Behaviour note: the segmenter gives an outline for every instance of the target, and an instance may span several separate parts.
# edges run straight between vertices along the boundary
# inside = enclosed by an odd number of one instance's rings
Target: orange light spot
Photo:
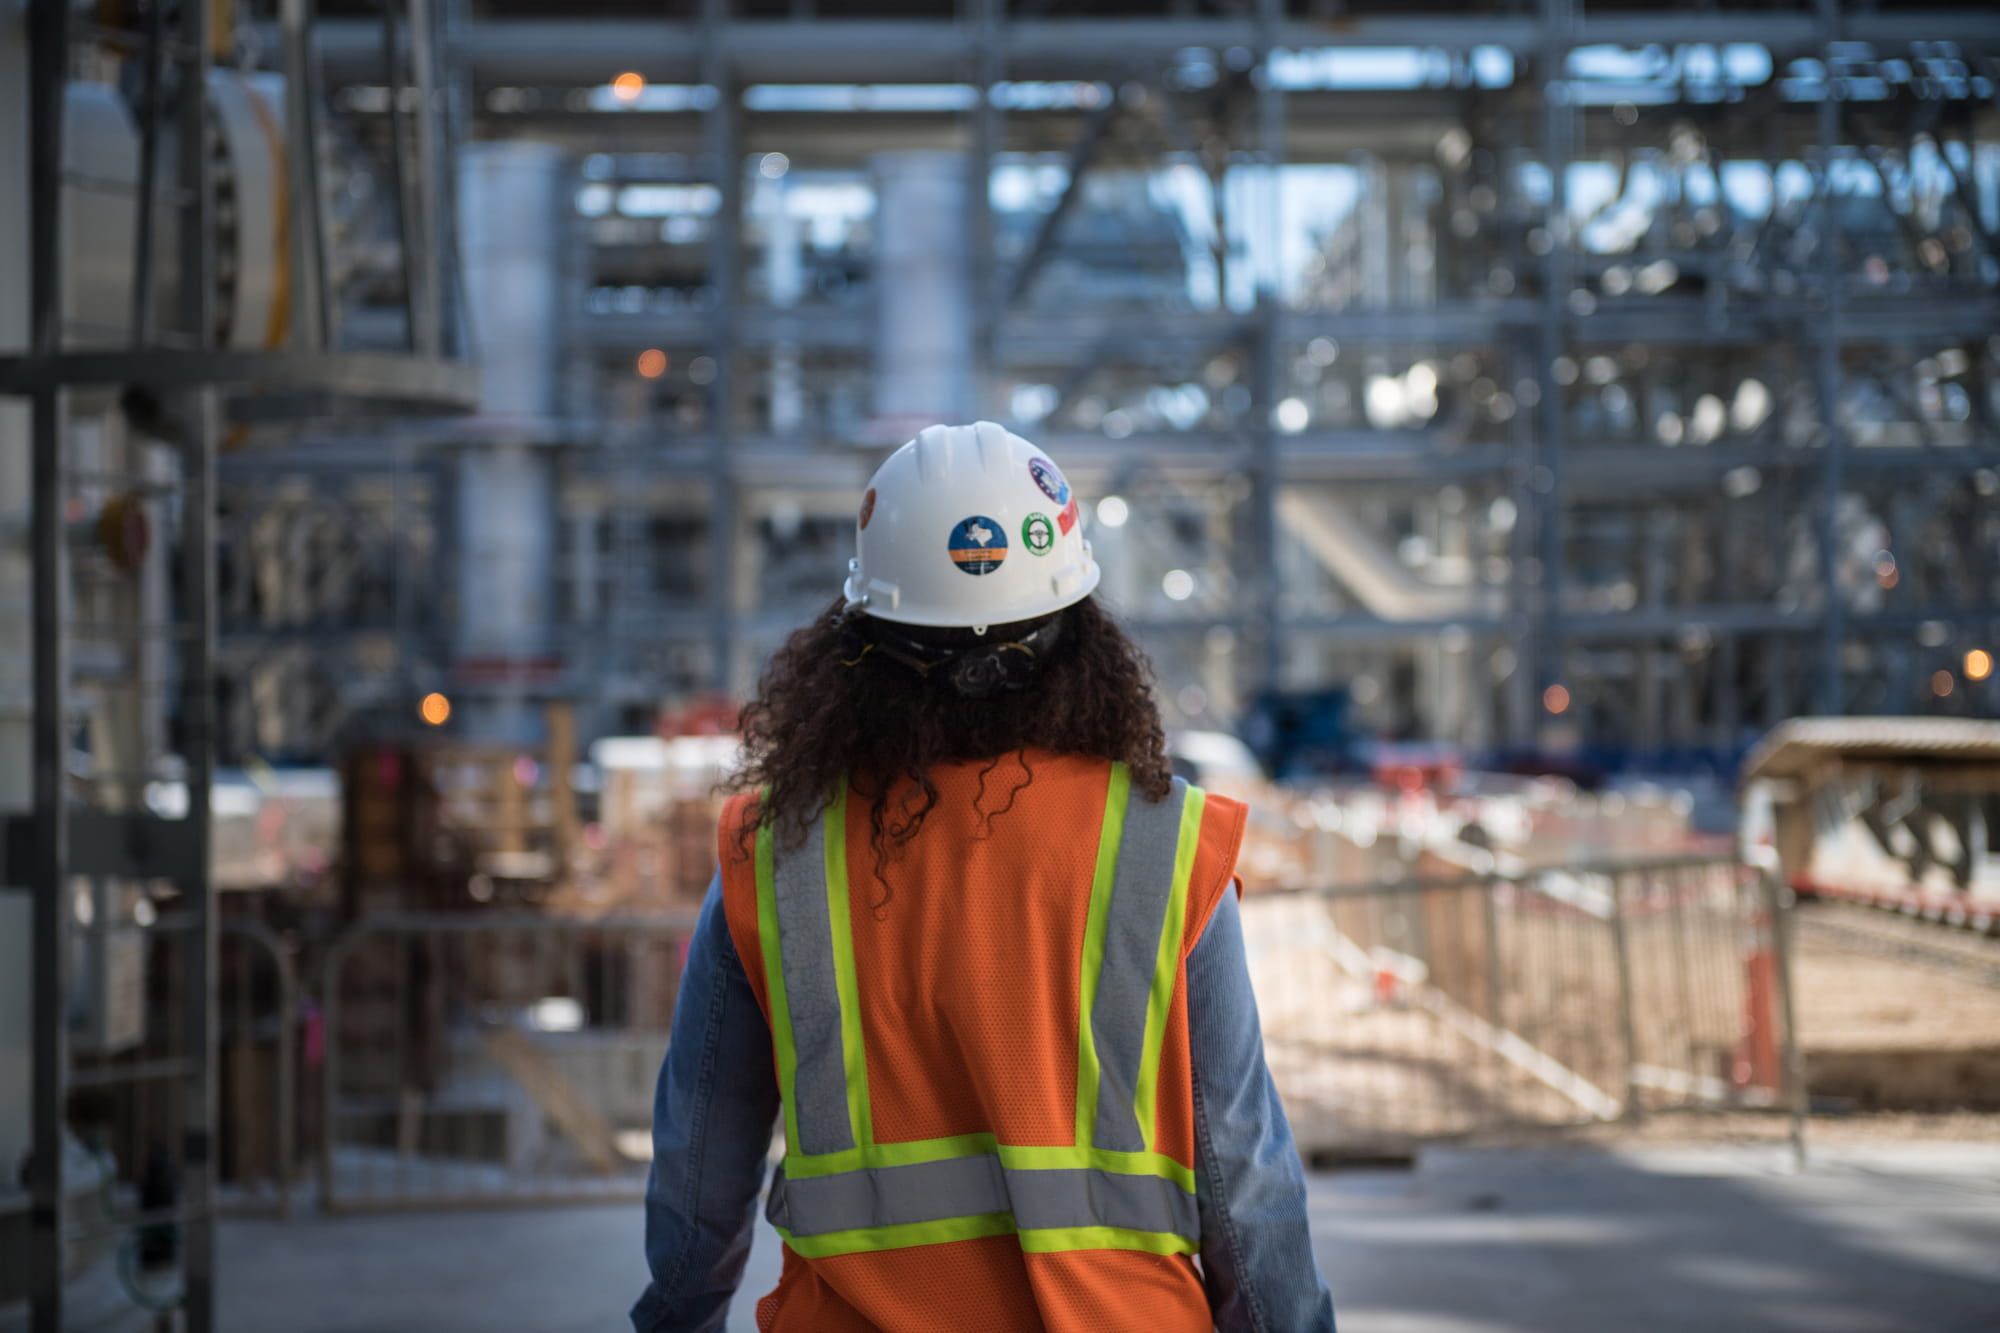
[[[636,370],[639,376],[648,380],[657,379],[665,373],[669,365],[669,356],[660,348],[648,348],[639,354],[636,363]]]
[[[1987,650],[1975,648],[1966,652],[1963,664],[1963,672],[1967,679],[1975,682],[1987,680],[1993,672],[1993,656]]]
[[[617,75],[612,82],[611,86],[614,97],[619,101],[628,105],[636,101],[644,91],[646,84],[644,76],[634,71],[626,71]]]
[[[1934,673],[1931,679],[1931,685],[1934,695],[1939,698],[1948,697],[1953,691],[1956,682],[1951,672],[1946,669],[1940,669]]]
[[[432,692],[425,695],[420,703],[419,710],[420,716],[425,723],[431,726],[441,726],[449,719],[451,712],[451,703],[443,693]]]
[[[1546,687],[1542,699],[1546,711],[1553,715],[1560,715],[1569,708],[1571,701],[1571,694],[1564,685],[1557,683]]]

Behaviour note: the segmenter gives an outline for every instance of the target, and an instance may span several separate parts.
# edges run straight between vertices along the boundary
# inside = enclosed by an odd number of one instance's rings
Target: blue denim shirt
[[[647,1191],[645,1248],[652,1280],[631,1313],[637,1333],[704,1333],[722,1329],[749,1255],[756,1207],[780,1105],[768,1030],[724,921],[719,878],[711,885],[692,941],[655,1099],[654,1158]],[[1189,957],[1187,1010],[1194,1089],[1201,1268],[1216,1328],[1224,1333],[1334,1333],[1331,1297],[1314,1261],[1308,1230],[1304,1176],[1286,1118],[1266,1067],[1235,895],[1227,892]]]

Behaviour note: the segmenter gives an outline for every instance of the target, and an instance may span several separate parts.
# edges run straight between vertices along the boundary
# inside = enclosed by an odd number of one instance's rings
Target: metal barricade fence
[[[1612,1121],[1675,1108],[1784,1108],[1801,1107],[1787,986],[1785,910],[1773,880],[1731,859],[1709,857],[1617,862],[1497,874],[1420,878],[1251,896],[1243,915],[1270,1065],[1308,1157],[1405,1150],[1418,1143],[1494,1131]],[[695,914],[688,913],[590,920],[520,914],[391,915],[367,919],[331,943],[322,976],[321,1198],[327,1210],[516,1205],[636,1198],[644,1186],[654,1085]]]
[[[218,1208],[225,1214],[290,1215],[291,1188],[298,1169],[299,1069],[306,1015],[291,949],[272,929],[254,920],[229,918],[218,923],[217,1021],[220,1146]]]
[[[1790,1025],[1782,905],[1769,878],[1729,858],[1677,858],[1390,882],[1256,896],[1244,904],[1246,933],[1273,1073],[1308,1157],[1401,1152],[1416,1143],[1501,1129],[1608,1121],[1676,1107],[1799,1107],[1795,1045]]]
[[[652,1096],[695,913],[583,919],[521,914],[400,914],[367,918],[329,947],[323,973],[325,1052],[322,1093],[321,1199],[328,1210],[445,1206],[493,1206],[636,1198],[642,1192],[650,1149]]]

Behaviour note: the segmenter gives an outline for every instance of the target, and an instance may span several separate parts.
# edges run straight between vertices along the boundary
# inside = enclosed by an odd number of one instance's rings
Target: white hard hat
[[[862,500],[857,523],[857,556],[851,561],[844,589],[848,608],[888,621],[921,626],[982,627],[1037,618],[1083,600],[1099,584],[1100,570],[1082,533],[1077,502],[1058,467],[1041,449],[990,421],[967,426],[931,426],[894,452],[875,473]]]

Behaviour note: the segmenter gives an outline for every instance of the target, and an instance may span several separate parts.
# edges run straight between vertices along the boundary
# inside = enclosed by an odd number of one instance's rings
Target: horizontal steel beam
[[[479,371],[466,363],[377,354],[161,349],[0,356],[0,395],[23,395],[48,387],[141,386],[164,394],[215,385],[236,401],[304,394],[327,394],[402,411],[464,411],[477,403]]]
[[[1282,435],[1276,443],[1281,474],[1288,483],[1426,484],[1448,480],[1506,476],[1531,465],[1528,451],[1500,442],[1446,443],[1431,432],[1352,429]],[[1822,460],[1819,448],[1759,443],[1669,447],[1657,444],[1605,439],[1573,442],[1565,460],[1566,492],[1574,499],[1597,499],[1644,486],[1647,496],[1708,493],[1729,473],[1748,468],[1771,474],[1815,470]],[[701,483],[715,470],[707,435],[652,432],[622,435],[600,423],[552,421],[534,437],[548,447],[570,449],[567,493],[602,483],[606,502],[652,503],[649,485],[674,493],[690,512],[706,509]],[[1219,431],[1146,432],[1115,440],[1098,433],[1018,427],[1062,459],[1066,472],[1088,483],[1123,475],[1136,469],[1190,479],[1227,477],[1249,464],[1250,447],[1239,435]],[[407,455],[360,440],[327,436],[285,447],[236,454],[219,461],[226,484],[259,487],[304,477],[341,480],[409,468],[426,471],[432,459],[482,443],[484,436],[469,422],[463,432],[443,431]],[[859,492],[883,452],[880,446],[826,437],[738,436],[729,453],[730,472],[741,485],[755,489]],[[1846,466],[1860,476],[1965,474],[1977,469],[2000,469],[2000,439],[1961,447],[1850,446]]]
[[[67,814],[69,872],[75,875],[136,878],[163,878],[190,884],[208,873],[202,859],[205,849],[200,828],[189,820],[160,818],[149,813],[122,813],[72,806]],[[13,816],[0,821],[0,882],[25,883],[34,840],[35,820],[28,816]]]
[[[2000,15],[1971,8],[1858,13],[1839,17],[1830,28],[1811,14],[1697,11],[1664,6],[1652,11],[1587,16],[1552,30],[1534,17],[1449,14],[1347,16],[1322,22],[1295,20],[1276,24],[1270,39],[1280,48],[1419,46],[1460,52],[1491,45],[1529,53],[1556,46],[1757,43],[1782,55],[1813,49],[1831,38],[1885,44],[1949,40],[1984,46],[2000,40]],[[949,19],[881,19],[734,20],[714,30],[718,59],[743,82],[845,83],[958,82],[980,52],[981,29]],[[456,50],[477,77],[488,82],[598,84],[628,69],[660,82],[698,82],[707,46],[701,24],[653,20],[478,18],[464,24],[455,37]],[[1188,49],[1262,49],[1266,31],[1255,18],[1219,16],[1089,20],[1057,19],[1002,23],[999,33],[1005,70],[1014,79],[1101,78],[1108,69],[1169,62]],[[332,83],[381,77],[381,25],[364,20],[329,20],[316,25],[317,46]]]
[[[1193,354],[1247,342],[1255,331],[1252,317],[1228,311],[1043,313],[1030,309],[1003,316],[998,341],[999,361],[1014,368],[1067,363],[1110,346],[1112,363],[1131,364],[1161,354]],[[1627,342],[1655,344],[1753,346],[1790,339],[1822,320],[1819,308],[1805,299],[1754,297],[1716,306],[1702,298],[1631,298],[1603,299],[1590,315],[1571,315],[1564,321],[1570,338],[1581,345]],[[1302,343],[1322,335],[1342,342],[1474,347],[1536,325],[1541,306],[1531,298],[1485,301],[1444,301],[1425,307],[1284,312],[1278,319],[1280,343]],[[1850,346],[1903,343],[1926,347],[1986,336],[2000,325],[2000,296],[1971,291],[1955,294],[1847,298],[1838,336]],[[873,324],[866,310],[744,308],[739,317],[740,342],[751,348],[783,344],[864,351],[872,346]],[[691,312],[577,312],[572,318],[573,337],[584,345],[620,351],[654,345],[702,347],[713,340],[712,316]],[[4,361],[0,361],[0,391],[5,391]]]

